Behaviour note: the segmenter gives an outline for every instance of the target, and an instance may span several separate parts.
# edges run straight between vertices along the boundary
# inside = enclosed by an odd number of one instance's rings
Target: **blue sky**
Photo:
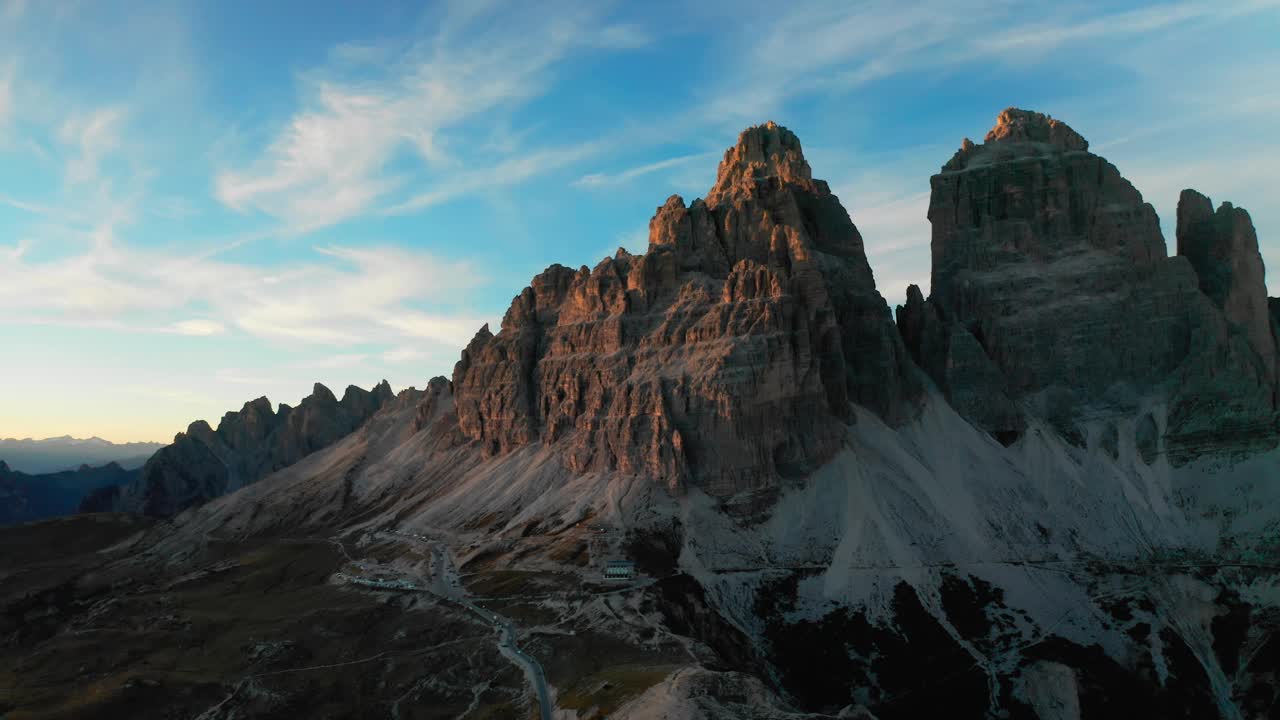
[[[0,4],[0,436],[98,435],[115,441],[168,439],[195,418],[214,420],[257,395],[295,404],[318,380],[335,389],[387,379],[398,389],[450,371],[460,349],[482,322],[495,321],[532,275],[552,262],[591,265],[620,245],[643,251],[651,213],[673,192],[692,199],[709,189],[719,156],[742,128],[773,118],[799,134],[815,175],[828,180],[862,231],[880,290],[892,304],[929,275],[928,181],[965,137],[980,139],[1001,109],[1014,105],[1048,112],[1074,126],[1157,206],[1171,250],[1177,192],[1188,186],[1251,210],[1269,266],[1280,267],[1280,220],[1275,169],[1280,162],[1280,1],[1022,3],[1010,0],[850,2],[559,3],[451,2],[40,2]]]

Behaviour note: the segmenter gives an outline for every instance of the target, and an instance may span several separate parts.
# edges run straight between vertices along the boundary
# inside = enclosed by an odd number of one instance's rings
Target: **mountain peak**
[[[984,138],[985,143],[1004,142],[1026,142],[1047,143],[1059,149],[1087,151],[1089,146],[1088,141],[1063,122],[1043,113],[1010,107],[1000,113],[993,127]]]
[[[943,172],[954,172],[1023,157],[1043,157],[1064,152],[1088,152],[1089,142],[1064,122],[1045,114],[1009,106],[997,116],[995,125],[986,133],[983,144],[976,144],[967,138],[963,140],[959,149],[943,167]]]
[[[800,142],[797,136],[787,128],[772,121],[760,125],[753,126],[741,132],[734,147],[727,150],[719,167],[716,182],[707,199],[708,204],[716,205],[723,199],[745,191],[749,193],[757,182],[776,176],[783,182],[810,182],[812,178],[811,169],[804,157]]]
[[[313,386],[312,394],[303,400],[311,399],[315,402],[324,402],[330,404],[335,404],[338,402],[336,397],[330,389],[322,383],[316,382]]]

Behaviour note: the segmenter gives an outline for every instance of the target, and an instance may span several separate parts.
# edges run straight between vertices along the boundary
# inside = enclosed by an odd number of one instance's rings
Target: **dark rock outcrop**
[[[414,431],[420,430],[433,424],[445,413],[452,409],[451,382],[443,376],[438,376],[431,379],[423,393],[423,397],[418,406],[414,421]]]
[[[1215,215],[1203,195],[1184,193],[1179,213],[1179,248],[1190,256],[1168,258],[1154,209],[1112,164],[1087,151],[1089,143],[1063,123],[1040,114],[1011,108],[1003,112],[981,146],[968,141],[931,181],[932,293],[926,302],[917,290],[899,312],[899,328],[911,353],[963,415],[1004,440],[1024,428],[1026,411],[1051,421],[1067,438],[1083,442],[1080,425],[1095,416],[1135,413],[1145,398],[1167,402],[1169,421],[1164,433],[1176,462],[1204,448],[1274,443],[1275,350],[1256,241],[1247,215],[1226,205]]]
[[[908,286],[906,304],[897,309],[898,328],[910,353],[917,364],[945,390],[952,405],[1003,443],[1008,444],[1018,438],[1024,426],[1024,419],[1016,404],[1008,395],[1004,378],[970,330],[957,323],[948,323],[935,303],[924,298],[918,286]]]
[[[1181,193],[1177,211],[1177,254],[1189,260],[1195,269],[1201,290],[1222,310],[1228,321],[1242,329],[1265,364],[1274,371],[1276,356],[1276,344],[1266,292],[1264,264],[1259,250],[1256,232],[1248,212],[1225,201],[1214,213],[1211,199],[1189,188]]]
[[[690,482],[718,496],[767,487],[782,478],[802,476],[831,457],[842,443],[843,425],[852,419],[851,403],[861,403],[892,423],[911,415],[919,387],[884,300],[877,292],[859,233],[825,182],[813,179],[795,134],[772,123],[748,129],[725,155],[710,194],[689,204],[673,195],[651,219],[649,251],[636,257],[621,250],[592,269],[551,266],[514,299],[497,335],[483,327],[461,355],[452,379],[461,434],[491,453],[503,453],[530,443],[561,444],[562,455],[573,471],[612,470],[653,476],[676,488]]]
[[[265,397],[247,402],[239,412],[226,412],[216,431],[204,420],[194,422],[148,461],[134,481],[122,487],[97,493],[81,504],[81,511],[130,511],[163,518],[249,484],[335,442],[355,430],[395,396],[386,380],[369,391],[350,385],[339,401],[326,386],[316,383],[311,394],[295,408],[282,403],[276,412]]]

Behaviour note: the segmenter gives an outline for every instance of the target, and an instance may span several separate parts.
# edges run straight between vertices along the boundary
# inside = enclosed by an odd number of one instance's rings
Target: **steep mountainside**
[[[1280,302],[1266,298],[1256,238],[1244,212],[1186,192],[1180,201],[1177,256],[1169,258],[1153,208],[1069,126],[1039,114],[1010,108],[980,146],[967,142],[932,181],[933,281],[929,298],[913,286],[894,326],[873,281],[858,231],[825,183],[813,179],[795,135],[771,122],[742,132],[705,199],[669,199],[652,218],[647,253],[609,257],[592,269],[551,266],[515,298],[497,335],[483,327],[462,354],[452,377],[383,401],[349,431],[273,467],[244,448],[278,447],[279,418],[249,406],[216,431],[196,427],[148,463],[151,496],[163,512],[236,488],[104,550],[21,569],[0,601],[0,667],[10,663],[20,711],[229,717],[321,715],[356,704],[373,715],[531,717],[543,698],[566,718],[1000,718],[1217,717],[1240,720],[1280,715],[1280,451],[1275,446],[1275,354]],[[254,622],[241,638],[213,632],[239,602]],[[448,640],[425,630],[424,618],[483,630]],[[65,699],[90,683],[95,692],[79,706]]]
[[[1088,151],[1088,142],[1064,124],[1038,113],[1008,109],[980,146],[968,141],[932,180],[932,291],[928,302],[913,288],[898,320],[911,353],[963,415],[1007,442],[1025,430],[1028,413],[1051,420],[1065,437],[1083,443],[1082,423],[1097,417],[1129,418],[1144,412],[1157,425],[1158,449],[1182,463],[1203,451],[1275,447],[1275,344],[1266,307],[1261,258],[1248,214],[1225,204],[1214,217],[1207,198],[1187,190],[1178,205],[1178,257],[1168,257],[1154,210],[1114,166]]]
[[[834,456],[854,402],[870,408],[892,423],[909,417],[920,390],[883,299],[876,290],[859,233],[824,181],[813,180],[795,134],[772,123],[749,129],[725,155],[712,192],[688,205],[677,195],[667,200],[650,223],[650,251],[635,257],[621,250],[592,269],[551,266],[514,300],[496,337],[485,327],[473,339],[455,368],[453,382],[460,431],[489,453],[503,453],[535,441],[558,447],[571,471],[615,471],[651,475],[676,491],[687,483],[719,496],[771,487],[781,478],[801,478]]]
[[[295,408],[282,404],[276,412],[264,396],[248,403],[239,411],[225,414],[215,432],[205,421],[197,421],[151,458],[132,482],[120,487],[104,488],[84,500],[82,512],[127,511],[158,517],[168,517],[192,505],[234,491],[331,444],[353,431],[394,397],[385,380],[369,392],[350,385],[339,401],[327,387],[317,383],[312,393]]]

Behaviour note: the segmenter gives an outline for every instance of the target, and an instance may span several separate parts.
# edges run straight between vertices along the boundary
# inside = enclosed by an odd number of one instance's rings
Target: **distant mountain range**
[[[138,442],[118,444],[96,437],[84,439],[63,436],[38,440],[6,438],[0,440],[0,461],[4,461],[12,470],[32,474],[53,473],[77,469],[82,465],[98,466],[114,462],[126,470],[141,467],[164,443]]]
[[[0,526],[64,515],[75,512],[82,499],[90,492],[123,484],[133,480],[140,472],[138,468],[126,469],[114,461],[98,467],[83,465],[77,469],[45,474],[32,474],[14,470],[0,459]]]

